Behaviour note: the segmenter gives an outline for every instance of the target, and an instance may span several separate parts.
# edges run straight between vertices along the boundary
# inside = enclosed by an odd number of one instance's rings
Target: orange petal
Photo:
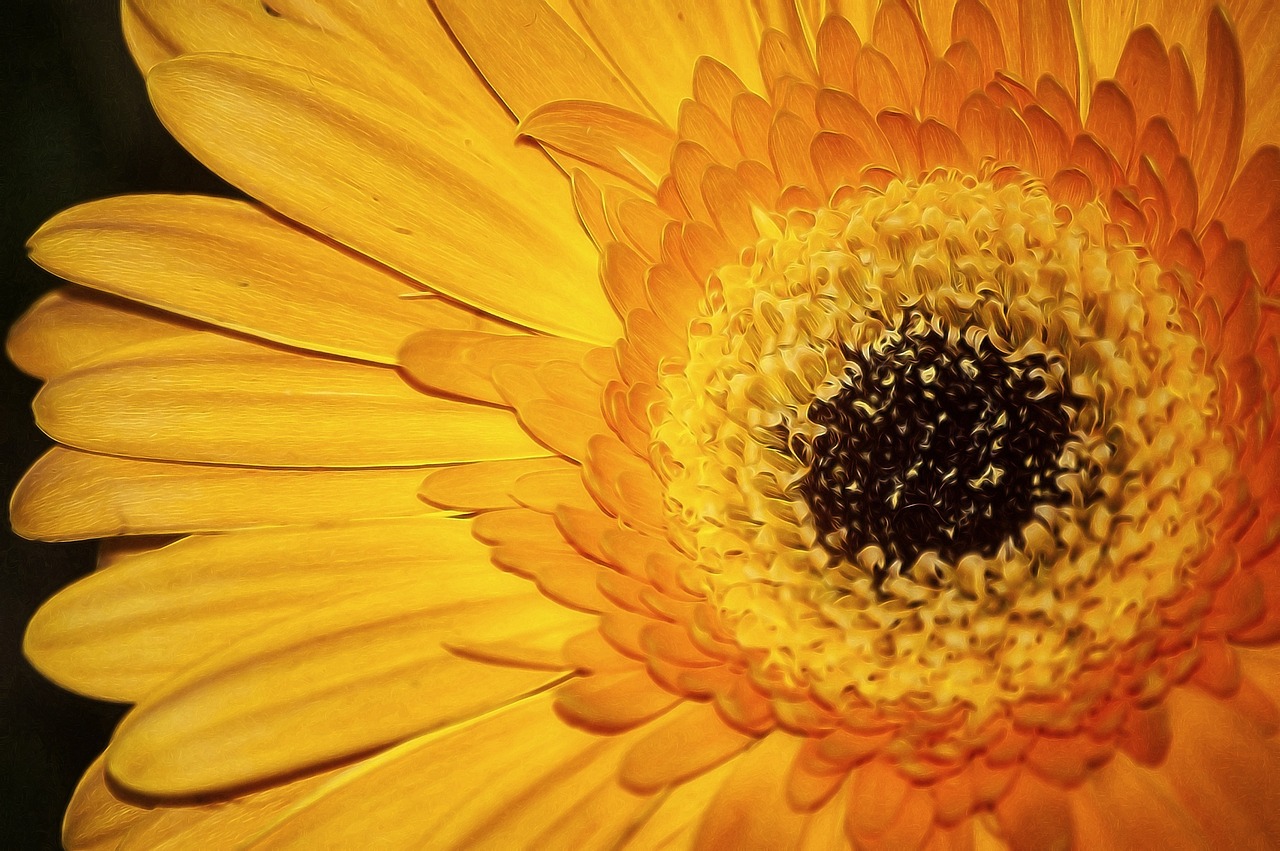
[[[855,70],[861,43],[856,31],[846,18],[832,15],[826,18],[819,29],[817,39],[817,63],[821,82],[826,87],[853,93],[856,85]]]
[[[637,100],[596,53],[551,6],[541,0],[513,0],[502,7],[472,4],[455,0],[442,0],[435,6],[454,37],[491,86],[517,117],[525,117],[542,105],[556,101],[578,99],[614,105],[630,110],[643,109]]]
[[[1184,809],[1158,773],[1135,764],[1122,756],[1091,773],[1082,790],[1072,796],[1072,810],[1077,840],[1082,847],[1111,848],[1155,847],[1183,851],[1212,847],[1213,843]]]
[[[1280,753],[1273,738],[1263,735],[1251,722],[1223,701],[1193,689],[1174,689],[1167,698],[1172,722],[1171,748],[1162,768],[1182,806],[1200,823],[1207,834],[1224,847],[1247,847],[1262,839],[1271,844],[1280,838],[1280,810],[1276,780],[1280,773]]]
[[[793,758],[800,740],[786,733],[776,733],[766,737],[732,762],[728,775],[707,808],[700,825],[694,847],[707,849],[728,848],[774,848],[793,847],[805,829],[809,818],[789,807],[785,791],[785,774],[777,769]]]
[[[892,765],[884,760],[875,760],[855,770],[851,776],[845,825],[850,841],[854,843],[870,842],[883,835],[895,821],[908,796],[910,785]]]
[[[443,468],[430,472],[422,482],[419,491],[421,498],[432,505],[462,511],[479,511],[513,507],[511,493],[518,477],[540,471],[556,471],[566,468],[575,469],[563,458],[554,456],[545,458],[484,462]]]
[[[597,733],[612,734],[625,731],[649,722],[664,714],[681,702],[681,698],[660,688],[642,667],[626,672],[587,676],[573,680],[556,690],[556,711],[569,723]]]
[[[740,753],[757,740],[753,737],[745,735],[726,725],[709,705],[686,701],[628,751],[621,768],[620,780],[625,786],[638,792],[652,792],[690,780]]]
[[[1073,98],[1079,94],[1080,69],[1077,53],[1077,41],[1067,0],[1024,0],[1021,4],[1022,55],[1024,78],[1035,80],[1045,73],[1060,81]]]
[[[1048,784],[1028,772],[1023,772],[1014,784],[995,805],[995,813],[1000,825],[1002,838],[1006,840],[1014,851],[1037,851],[1041,849],[1064,849],[1072,846],[1074,832],[1069,793]]]
[[[411,298],[428,295],[402,277],[328,245],[247,202],[194,196],[121,196],[84,204],[58,214],[42,226],[27,244],[33,260],[55,274],[94,289],[239,332],[312,350],[386,363],[394,362],[394,349],[416,330],[429,327],[491,330],[499,326],[438,297]],[[242,258],[252,255],[258,261],[246,270]]]
[[[793,114],[784,112],[776,116],[770,130],[769,139],[770,157],[780,181],[785,186],[798,186],[816,189],[820,184],[808,150],[815,131],[801,119]]]
[[[601,168],[650,192],[664,173],[676,136],[670,129],[650,118],[622,108],[589,101],[560,100],[540,106],[528,114],[519,125],[518,132],[556,150]]]
[[[118,359],[122,349],[176,338],[215,333],[199,326],[139,305],[121,301],[77,287],[65,287],[46,294],[27,310],[10,330],[6,343],[6,353],[18,368],[35,377],[47,380],[101,360]]]
[[[989,79],[1000,69],[1007,67],[1005,49],[998,26],[991,12],[981,0],[959,0],[955,5],[952,22],[952,41],[957,42],[970,42],[977,51],[983,66],[984,78]]]
[[[441,292],[505,318],[589,340],[618,325],[598,292],[581,282],[589,281],[594,252],[579,229],[561,227],[568,217],[562,175],[514,153],[521,150],[459,125],[454,114],[425,99],[412,108],[395,108],[300,69],[228,55],[199,54],[167,61],[149,73],[148,86],[156,112],[188,149],[216,171],[274,209]],[[239,130],[228,138],[224,128],[233,125]]]
[[[913,110],[918,97],[909,95],[906,86],[889,60],[882,52],[868,45],[859,52],[856,74],[856,80],[858,100],[874,113],[886,108],[893,108],[904,111]]]
[[[1126,168],[1133,154],[1133,147],[1137,132],[1134,108],[1125,93],[1113,81],[1102,81],[1095,87],[1091,101],[1086,127],[1111,153],[1122,168]]]
[[[732,70],[712,57],[704,55],[698,58],[694,66],[693,85],[693,95],[698,102],[711,109],[726,126],[731,120],[733,99],[747,90],[742,81]]]
[[[1120,58],[1115,77],[1121,88],[1133,101],[1139,126],[1150,117],[1163,114],[1171,83],[1171,68],[1169,58],[1159,34],[1151,25],[1143,25],[1130,34]]]
[[[407,339],[399,354],[400,365],[417,383],[453,395],[501,405],[507,403],[491,379],[493,370],[503,364],[514,364],[530,368],[550,360],[576,361],[585,356],[591,347],[561,338],[529,335],[498,335],[475,332],[435,330],[421,333]]]
[[[878,6],[873,26],[873,43],[876,49],[882,51],[902,82],[909,105],[914,106],[919,103],[931,52],[922,26],[916,14],[904,0],[888,0]]]
[[[1236,36],[1223,8],[1217,5],[1210,13],[1206,45],[1207,65],[1192,158],[1201,190],[1202,210],[1206,220],[1214,215],[1234,175],[1240,152],[1245,116],[1244,66]]]

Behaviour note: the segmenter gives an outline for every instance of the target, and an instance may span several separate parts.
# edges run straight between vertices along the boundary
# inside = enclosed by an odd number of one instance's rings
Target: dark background
[[[0,16],[2,78],[0,90],[0,329],[6,329],[33,300],[59,282],[27,261],[22,243],[38,225],[58,210],[95,197],[141,191],[193,191],[226,194],[230,191],[175,144],[150,112],[141,75],[128,56],[120,30],[118,0],[3,0]],[[93,568],[94,544],[40,544],[16,539],[5,520],[0,548],[0,849],[58,849],[62,813],[79,778],[107,740],[123,709],[72,695],[43,680],[21,656],[23,626],[40,603],[64,585]],[[39,385],[1,358],[0,489],[6,502],[22,472],[51,444],[32,424],[28,405]]]

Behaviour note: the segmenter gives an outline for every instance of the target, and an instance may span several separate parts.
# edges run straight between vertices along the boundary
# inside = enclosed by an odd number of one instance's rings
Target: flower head
[[[548,3],[218,3],[194,10],[159,0],[126,0],[124,26],[160,116],[185,146],[256,202],[167,196],[106,199],[59,214],[31,239],[34,259],[76,284],[37,304],[9,338],[14,360],[48,382],[35,402],[38,422],[60,444],[30,472],[13,500],[14,527],[38,539],[108,538],[101,570],[51,599],[28,631],[27,653],[51,678],[87,694],[136,704],[72,801],[65,839],[73,847],[361,845],[543,847],[1241,847],[1280,840],[1280,520],[1275,479],[1280,164],[1273,103],[1275,24],[1261,8],[1141,7],[1118,27],[1107,4],[1058,0],[850,4]]]

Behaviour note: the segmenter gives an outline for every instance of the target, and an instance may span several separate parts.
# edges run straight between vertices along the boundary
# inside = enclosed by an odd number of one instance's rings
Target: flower
[[[72,800],[64,838],[70,847],[302,846],[767,847],[1248,847],[1280,841],[1280,576],[1276,422],[1280,149],[1276,149],[1275,16],[1263,5],[1131,4],[1130,20],[1095,2],[642,4],[240,2],[201,5],[126,0],[124,26],[162,120],[188,149],[257,202],[178,196],[110,198],[60,213],[31,239],[34,260],[76,284],[36,304],[9,338],[13,360],[47,382],[34,404],[39,425],[60,443],[28,473],[13,499],[14,528],[41,539],[105,538],[101,570],[56,595],[32,621],[25,649],[49,678],[89,695],[136,704]]]

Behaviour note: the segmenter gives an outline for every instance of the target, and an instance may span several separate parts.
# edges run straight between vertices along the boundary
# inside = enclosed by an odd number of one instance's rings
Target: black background
[[[148,107],[142,77],[128,56],[120,30],[118,0],[3,0],[0,15],[3,74],[0,90],[0,291],[4,295],[0,328],[7,328],[34,299],[59,283],[27,260],[23,243],[39,224],[58,210],[91,198],[140,191],[231,192],[169,138]],[[0,849],[58,848],[62,813],[79,777],[104,746],[123,708],[72,695],[43,680],[21,656],[23,626],[43,599],[92,568],[96,548],[91,544],[40,544],[16,539],[5,521],[0,568]],[[0,358],[3,416],[0,422],[0,487],[6,500],[22,473],[51,443],[33,425],[28,405],[39,385]]]

